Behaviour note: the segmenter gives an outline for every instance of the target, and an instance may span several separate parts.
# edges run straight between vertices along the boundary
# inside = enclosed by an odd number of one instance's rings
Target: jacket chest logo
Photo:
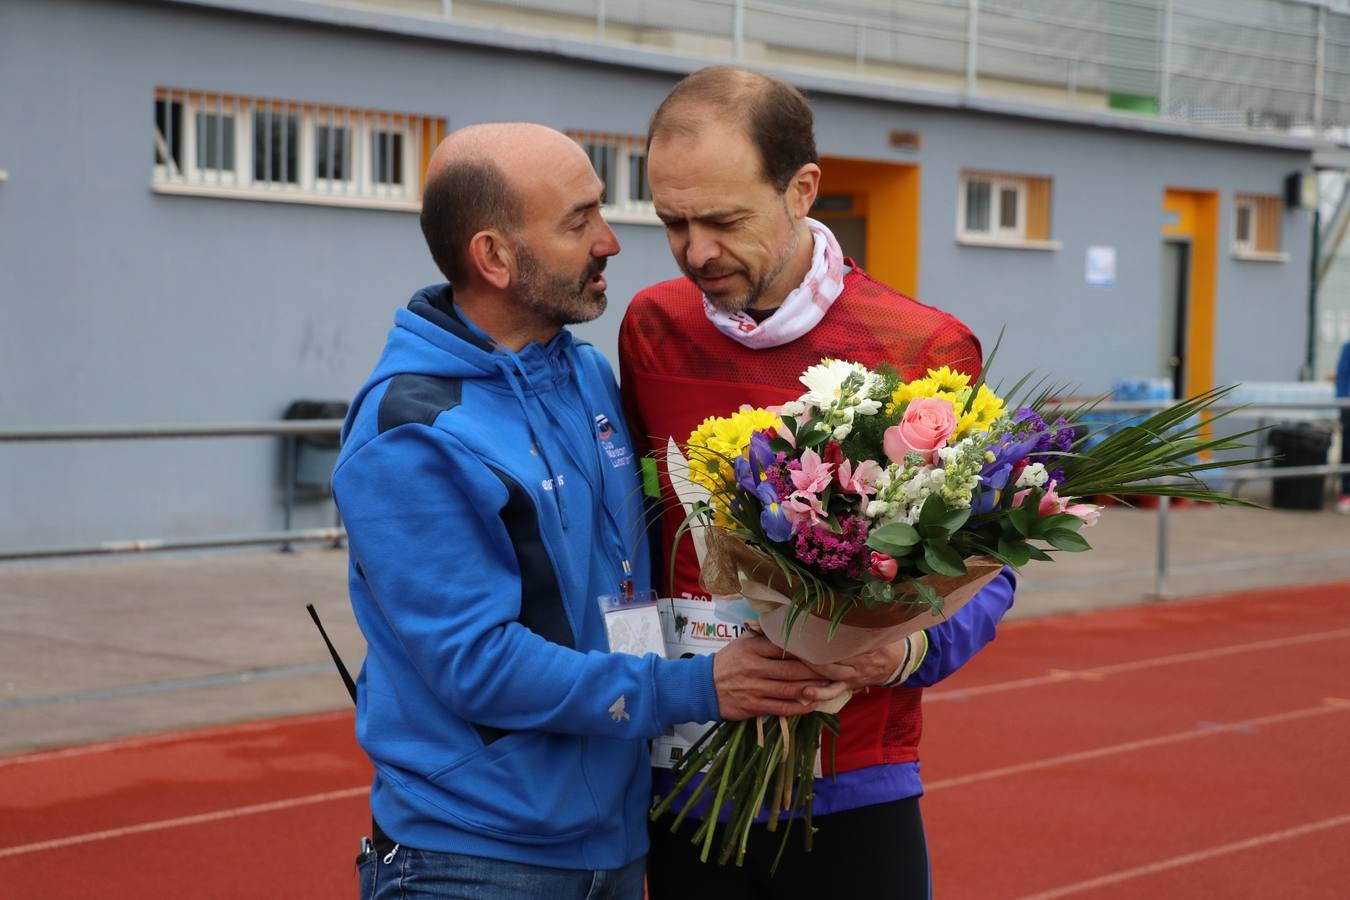
[[[616,445],[613,439],[617,433],[610,419],[602,412],[598,412],[594,417],[598,441],[602,452],[613,468],[619,468],[632,464],[632,451],[626,446]]]

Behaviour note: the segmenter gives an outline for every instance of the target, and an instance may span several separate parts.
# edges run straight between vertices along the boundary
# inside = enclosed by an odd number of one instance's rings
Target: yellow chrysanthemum
[[[996,395],[987,386],[982,384],[976,393],[969,410],[959,415],[955,439],[959,439],[973,433],[985,432],[1002,413],[1004,409],[1004,401]],[[962,398],[962,405],[958,405],[957,410],[962,409],[968,392]]]
[[[927,373],[927,380],[935,382],[941,391],[955,393],[965,391],[969,388],[970,376],[953,370],[946,366],[936,370],[929,369]]]
[[[709,417],[689,436],[687,453],[690,478],[716,495],[724,491],[728,484],[734,482],[733,460],[745,454],[753,434],[759,431],[777,431],[781,422],[778,416],[761,408],[746,408],[727,417]]]
[[[940,397],[950,400],[954,405],[958,404],[958,393],[944,389],[943,385],[938,378],[932,377],[937,372],[930,372],[930,377],[919,379],[899,385],[892,393],[891,401],[887,406],[885,411],[888,415],[892,414],[912,400],[922,398]]]

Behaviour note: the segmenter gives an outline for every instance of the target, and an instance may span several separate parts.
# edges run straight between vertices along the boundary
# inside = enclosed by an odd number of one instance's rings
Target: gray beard
[[[544,271],[534,256],[521,244],[515,248],[519,266],[517,296],[521,303],[532,312],[559,325],[574,325],[594,320],[604,313],[607,306],[607,297],[603,292],[588,295],[588,283],[597,270],[593,267],[586,273],[579,283],[565,275]]]

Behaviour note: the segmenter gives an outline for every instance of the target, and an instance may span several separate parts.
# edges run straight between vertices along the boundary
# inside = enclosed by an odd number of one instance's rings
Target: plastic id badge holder
[[[604,620],[611,651],[641,656],[650,653],[664,656],[665,648],[657,611],[657,596],[654,589],[604,595],[597,598]]]

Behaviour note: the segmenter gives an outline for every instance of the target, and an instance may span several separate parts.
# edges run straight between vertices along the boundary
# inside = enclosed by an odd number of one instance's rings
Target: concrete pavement
[[[183,557],[152,556],[0,568],[0,754],[234,721],[344,708],[350,701],[303,606],[313,601],[351,669],[359,667],[364,648],[346,597],[346,552],[312,548],[295,554],[261,552]],[[1183,507],[1170,513],[1171,593],[1178,597],[1228,592],[1273,585],[1350,580],[1350,517],[1330,513]],[[1020,617],[1065,613],[1149,601],[1154,581],[1158,514],[1146,509],[1111,508],[1086,535],[1097,550],[1027,567],[1012,616]]]

